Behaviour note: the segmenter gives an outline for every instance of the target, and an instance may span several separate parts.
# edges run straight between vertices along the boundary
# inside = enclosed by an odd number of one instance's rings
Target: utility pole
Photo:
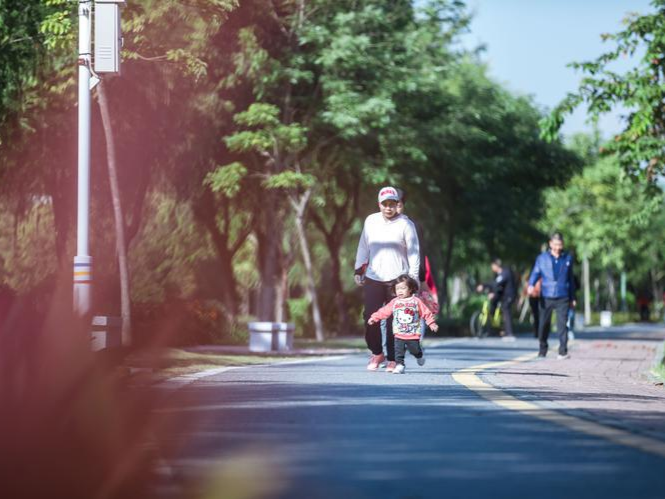
[[[92,273],[92,259],[89,253],[90,164],[91,90],[100,80],[96,73],[92,71],[92,44],[93,0],[79,0],[78,7],[79,34],[78,75],[78,165],[77,230],[77,252],[74,258],[73,273],[74,312],[82,318],[91,312]],[[125,6],[125,0],[95,0],[97,15],[95,26],[95,67],[97,73],[118,73],[120,69],[120,50],[122,43],[120,28],[120,7]]]
[[[590,285],[589,260],[586,253],[583,258],[583,276],[584,298],[584,325],[591,325],[591,314],[590,291]]]
[[[79,1],[78,11],[79,29],[78,82],[78,192],[77,205],[77,252],[74,258],[74,270],[73,274],[74,282],[74,312],[81,317],[87,316],[91,310],[92,266],[92,259],[89,253],[89,209],[90,187],[90,150],[91,60],[92,1]]]

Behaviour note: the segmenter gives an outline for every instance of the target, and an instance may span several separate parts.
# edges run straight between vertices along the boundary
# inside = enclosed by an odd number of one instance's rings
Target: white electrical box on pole
[[[120,17],[120,9],[126,5],[125,0],[95,0],[94,59],[94,68],[97,73],[120,73],[120,53],[122,46],[122,39]]]
[[[89,235],[90,149],[90,111],[91,97],[90,92],[91,66],[91,54],[92,1],[80,1],[78,9],[79,31],[78,78],[78,192],[77,203],[77,251],[74,261],[73,277],[74,283],[74,310],[80,316],[86,316],[91,312],[92,259],[89,254]]]

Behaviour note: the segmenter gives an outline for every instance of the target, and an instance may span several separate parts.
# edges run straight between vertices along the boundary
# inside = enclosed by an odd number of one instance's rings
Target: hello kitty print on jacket
[[[393,333],[395,337],[405,340],[420,339],[420,319],[423,318],[428,326],[436,322],[434,316],[427,306],[417,296],[412,296],[405,299],[395,298],[389,303],[372,314],[371,318],[376,321],[387,319],[392,315],[393,317]]]

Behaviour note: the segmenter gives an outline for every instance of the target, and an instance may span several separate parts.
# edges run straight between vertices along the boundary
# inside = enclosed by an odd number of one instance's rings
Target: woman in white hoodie
[[[364,318],[366,325],[365,338],[372,355],[367,366],[368,370],[376,371],[386,360],[383,351],[380,324],[366,324],[372,313],[387,303],[393,298],[391,290],[395,279],[402,274],[407,274],[418,281],[420,263],[418,238],[414,225],[409,218],[397,212],[397,204],[400,198],[396,189],[392,187],[384,187],[379,191],[378,200],[380,211],[367,217],[360,237],[355,264],[355,282],[363,286],[364,304]],[[387,361],[386,370],[391,373],[396,366],[392,323],[388,320],[386,337]]]

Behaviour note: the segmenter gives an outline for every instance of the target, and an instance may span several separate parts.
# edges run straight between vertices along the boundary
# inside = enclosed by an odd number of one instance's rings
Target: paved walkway
[[[614,419],[631,426],[630,432],[652,433],[646,441],[665,442],[660,421],[664,413],[665,390],[641,378],[665,334],[665,330],[632,328],[586,333],[572,350],[572,360],[511,362],[537,352],[536,340],[523,337],[514,342],[466,339],[427,344],[427,364],[421,368],[408,356],[405,376],[365,371],[366,354],[359,354],[225,370],[192,380],[165,395],[158,413],[163,420],[159,446],[170,451],[164,455],[168,471],[156,489],[160,498],[220,497],[344,499],[506,498],[536,495],[540,499],[662,499],[665,482],[663,453],[645,452],[643,447],[595,430]],[[454,375],[470,370],[501,389],[479,390],[455,380]],[[531,406],[556,405],[557,410],[520,410],[515,402],[506,403],[503,390],[532,401]],[[604,420],[587,432],[576,417],[549,417],[560,411],[584,413],[582,417]],[[478,365],[494,365],[487,372]]]
[[[648,374],[657,351],[665,336],[665,328],[660,325],[636,325],[627,327],[606,329],[592,328],[579,334],[571,349],[571,358],[566,360],[556,360],[557,338],[550,339],[550,353],[545,360],[522,363],[492,372],[483,376],[486,381],[519,397],[544,403],[552,407],[568,411],[585,418],[649,435],[665,440],[665,389],[655,384]]]

